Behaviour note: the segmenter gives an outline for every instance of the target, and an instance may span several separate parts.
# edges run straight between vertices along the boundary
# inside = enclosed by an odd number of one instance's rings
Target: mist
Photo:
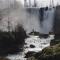
[[[53,30],[54,18],[55,8],[51,8],[51,10],[45,11],[44,12],[43,18],[43,22],[40,23],[42,23],[41,27],[42,26],[40,31],[42,32],[40,33],[48,34],[49,32],[53,32]]]
[[[27,9],[22,6],[21,2],[18,1],[17,0],[1,0],[1,2],[0,2],[1,4],[0,4],[0,11],[2,16],[2,19],[0,20],[0,30],[3,30],[3,31],[8,31],[8,20],[10,24],[9,25],[10,25],[10,31],[15,30],[16,27],[17,27],[17,26],[19,24],[19,25],[22,25],[26,31],[27,33],[30,33],[34,29],[34,31],[37,31],[37,32],[43,33],[43,34],[48,34],[49,32],[52,31],[52,27],[53,27],[53,16],[54,16],[54,9],[50,11],[47,11],[48,12],[44,11],[45,13],[44,13],[44,18],[42,23],[43,26],[42,27],[40,23],[42,22],[39,20],[40,17],[39,17],[39,9],[33,9],[33,8],[31,9],[31,13],[30,12],[29,13]],[[46,19],[45,18],[46,17],[45,14],[49,14],[48,17]],[[10,3],[8,4],[8,2]],[[4,6],[2,7],[2,6]],[[1,2],[2,2],[2,3]]]
[[[10,22],[10,31],[15,30],[16,27],[19,24],[23,25],[24,28],[27,31],[27,33],[33,30],[34,27],[34,30],[38,31],[38,30],[41,30],[39,29],[38,15],[31,14],[27,12],[26,8],[23,8],[23,6],[20,4],[21,3],[13,0],[12,0],[13,2],[12,3],[10,2],[10,5],[8,4],[8,6],[4,5],[3,9],[2,7],[0,7],[2,10],[1,10],[2,20],[0,21],[1,23],[0,23],[0,30],[3,30],[3,31],[8,31],[8,28],[7,27],[8,27],[8,20]],[[3,4],[5,3],[6,5],[7,1],[6,0],[3,2]],[[14,2],[16,2],[14,3]],[[9,6],[9,7],[8,7]],[[9,20],[8,19],[9,19]]]

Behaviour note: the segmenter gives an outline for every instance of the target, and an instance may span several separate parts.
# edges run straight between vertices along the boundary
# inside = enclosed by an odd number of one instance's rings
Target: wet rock
[[[60,6],[57,6],[55,12],[54,23],[54,34],[60,34]]]
[[[35,46],[34,45],[30,45],[30,48],[35,48]]]

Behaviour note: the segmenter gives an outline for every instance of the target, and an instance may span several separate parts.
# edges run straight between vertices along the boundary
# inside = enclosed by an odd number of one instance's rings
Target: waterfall
[[[4,31],[4,30],[7,31],[8,29],[7,29],[8,23],[7,22],[8,21],[8,16],[9,16],[9,20],[10,20],[10,29],[11,29],[11,31],[15,29],[16,25],[21,24],[24,26],[24,29],[27,31],[27,33],[30,33],[34,29],[36,31],[44,34],[47,34],[52,31],[52,27],[53,27],[54,10],[56,10],[53,8],[50,9],[48,8],[48,10],[45,10],[45,7],[43,7],[43,9],[41,10],[42,7],[41,8],[37,8],[35,9],[35,8],[30,8],[30,9],[29,8],[23,8],[23,6],[20,4],[21,3],[13,0],[13,3],[12,0],[9,0],[10,1],[11,7],[9,9],[7,9],[7,7],[6,4],[7,2],[4,3],[3,6],[5,7],[6,6],[6,8],[5,8],[4,9],[2,8],[2,16],[3,16],[2,21],[0,21],[2,23],[0,24],[0,30],[3,30]],[[8,10],[9,10],[9,13],[8,13]],[[9,4],[7,4],[8,6]],[[3,2],[3,0],[2,1]],[[14,4],[14,3],[16,3]],[[12,6],[14,6],[12,7]],[[44,16],[42,17],[42,16]],[[5,0],[4,1],[5,1]],[[1,4],[0,4],[1,5]],[[13,5],[12,5],[13,4]],[[1,8],[1,7],[0,7]],[[43,10],[43,11],[42,10]]]
[[[38,7],[37,9],[33,8],[29,9],[32,11],[27,10],[29,11],[26,12],[30,11],[29,12],[28,15],[29,13],[29,16],[27,15],[26,14],[28,22],[25,22],[28,24],[25,26],[28,30],[29,31],[30,30],[31,32],[34,28],[35,31],[45,34],[50,34],[48,33],[53,31],[53,26],[54,18],[54,14],[55,8],[49,8],[46,10],[45,11],[45,6],[44,8],[40,8],[40,11]]]
[[[2,20],[0,20],[0,30],[3,30],[3,31],[8,31],[7,27],[8,27],[8,17],[9,17],[9,22],[10,22],[9,24],[10,24],[10,29],[12,31],[12,30],[15,30],[16,27],[17,27],[18,24],[20,24],[23,25],[24,28],[28,34],[29,33],[32,32],[32,30],[36,31],[36,32],[39,32],[44,34],[48,34],[49,32],[53,31],[53,22],[54,22],[53,20],[54,20],[54,11],[55,9],[53,8],[45,10],[45,7],[44,6],[42,10],[40,10],[41,8],[25,8],[21,5],[21,3],[19,2],[17,0],[15,1],[14,0],[8,0],[8,1],[12,1],[10,2],[11,4],[8,10],[8,6],[10,5],[7,3],[7,5],[6,5],[6,0],[1,0],[1,1],[5,1],[4,3],[3,2],[0,4],[1,14],[2,14]],[[9,55],[9,58],[14,59],[17,58],[17,59],[23,58],[24,56],[22,56],[23,54],[22,55],[19,53],[19,55],[16,56],[15,55],[13,56],[13,55],[11,56]],[[41,38],[39,41],[41,40],[44,43]],[[1,7],[1,4],[2,4],[3,6]],[[49,39],[49,43],[50,43],[50,39]],[[38,44],[39,42],[34,45]],[[34,37],[34,40],[35,40],[35,37]],[[13,1],[13,3],[11,3]],[[33,41],[33,38],[32,41]],[[37,41],[38,39],[36,40]],[[43,46],[44,47],[45,45]],[[14,6],[12,7],[12,6]],[[42,12],[44,12],[42,13]],[[42,16],[44,16],[42,17]],[[45,39],[44,40],[45,41]],[[48,41],[47,42],[48,43]],[[3,4],[2,4],[3,3]],[[43,11],[42,11],[43,10]],[[48,40],[48,39],[47,40]],[[38,47],[38,46],[37,47]],[[39,47],[40,48],[40,47]],[[19,58],[18,58],[19,57]]]
[[[53,26],[54,18],[55,8],[49,8],[49,6],[47,10],[44,10],[44,12],[43,19],[41,23],[42,25],[41,24],[41,28],[40,32],[44,34],[48,34],[48,33],[53,31]],[[41,20],[40,19],[40,21],[41,21]]]

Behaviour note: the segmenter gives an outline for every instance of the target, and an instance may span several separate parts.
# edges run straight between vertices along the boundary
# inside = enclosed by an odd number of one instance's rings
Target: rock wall
[[[57,6],[55,12],[54,24],[54,32],[55,34],[59,34],[60,36],[60,6]]]

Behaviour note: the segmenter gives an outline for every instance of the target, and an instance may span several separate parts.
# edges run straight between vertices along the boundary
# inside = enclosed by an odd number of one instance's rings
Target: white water
[[[6,57],[12,60],[26,60],[26,58],[24,58],[25,54],[26,53],[30,51],[31,53],[31,51],[38,52],[42,50],[44,48],[50,46],[50,43],[51,39],[54,39],[54,35],[50,35],[48,38],[44,39],[45,38],[40,39],[39,36],[34,36],[32,34],[29,38],[25,39],[25,43],[26,43],[28,44],[24,45],[24,51],[20,53],[19,53],[16,55],[10,55]],[[31,44],[35,46],[35,48],[30,48],[30,46]],[[27,47],[27,48],[26,49],[26,47]]]
[[[49,37],[45,39],[46,38],[39,38],[39,36],[37,36],[31,35],[29,39],[28,37],[25,41],[26,45],[25,46],[25,51],[23,52],[27,53],[29,51],[33,51],[37,52],[42,50],[44,48],[50,46],[50,42],[53,38],[54,40],[54,35],[49,35]],[[30,45],[34,45],[36,47],[34,48],[30,48]],[[27,48],[26,49],[26,47],[27,47]]]

